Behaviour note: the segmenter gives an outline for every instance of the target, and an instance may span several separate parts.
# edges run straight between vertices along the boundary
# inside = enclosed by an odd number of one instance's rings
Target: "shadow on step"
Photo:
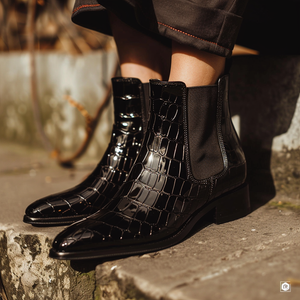
[[[250,185],[250,192],[252,211],[263,205],[273,198],[276,194],[271,168],[272,146],[273,138],[287,132],[290,126],[295,110],[300,90],[300,56],[296,55],[260,55],[258,56],[239,56],[233,58],[231,73],[230,100],[232,116],[239,115],[240,119],[240,136],[243,148],[246,156],[248,168],[248,181]]]

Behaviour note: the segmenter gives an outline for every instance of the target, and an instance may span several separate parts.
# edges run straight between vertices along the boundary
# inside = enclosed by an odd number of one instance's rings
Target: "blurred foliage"
[[[71,16],[74,0],[32,0],[36,2],[35,19],[35,26],[34,30],[35,40],[35,50],[54,50],[67,52],[71,54],[78,54],[99,49],[109,49],[115,47],[112,38],[106,36],[96,32],[78,26],[72,23]],[[20,51],[27,50],[28,22],[28,14],[29,0],[0,0],[0,51]]]

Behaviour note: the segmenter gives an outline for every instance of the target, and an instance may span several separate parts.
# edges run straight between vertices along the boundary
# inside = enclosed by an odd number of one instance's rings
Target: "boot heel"
[[[217,201],[217,206],[216,204],[215,211],[214,220],[216,224],[220,224],[234,220],[245,216],[250,213],[250,204],[249,191],[248,184],[244,183],[243,185],[224,195],[219,197]]]

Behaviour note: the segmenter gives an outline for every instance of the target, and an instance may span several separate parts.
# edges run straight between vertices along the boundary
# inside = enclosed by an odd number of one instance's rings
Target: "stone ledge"
[[[35,199],[73,186],[79,181],[92,169],[91,164],[86,165],[80,164],[78,171],[63,170],[44,156],[43,152],[26,150],[27,148],[2,145],[0,153],[5,163],[0,170],[0,184],[2,188],[2,197],[0,215],[0,262],[1,276],[8,300],[40,300],[44,299],[63,300],[85,299],[90,300],[198,300],[201,292],[201,299],[231,299],[238,296],[246,300],[263,299],[268,295],[274,299],[279,299],[279,282],[290,279],[299,280],[298,266],[300,262],[297,255],[300,244],[300,199],[292,193],[289,197],[285,190],[274,198],[270,195],[254,202],[258,209],[245,218],[218,226],[213,224],[206,223],[198,228],[191,237],[182,243],[171,248],[159,252],[109,261],[56,261],[47,257],[53,238],[63,227],[44,228],[23,224],[22,219],[25,207]],[[288,170],[299,162],[295,153],[286,152],[280,155],[273,161],[273,171],[284,166]],[[300,291],[295,285],[290,299],[296,299]],[[284,180],[285,173],[281,173],[280,180]],[[51,177],[51,181],[44,180]]]
[[[159,252],[105,263],[97,266],[96,271],[96,281],[101,290],[105,300],[124,299],[129,295],[133,299],[178,300],[219,299],[282,299],[279,290],[279,282],[294,279],[293,292],[288,299],[298,299],[300,290],[295,284],[299,277],[298,265],[300,261],[296,254],[300,243],[299,213],[283,210],[279,211],[267,205],[242,219],[219,226],[214,224],[204,228],[182,243],[171,248]]]
[[[111,261],[58,261],[47,258],[53,236],[62,228],[43,229],[29,228],[27,232],[17,227],[12,228],[1,225],[0,238],[1,276],[9,299],[58,299],[91,299],[113,300],[117,299],[171,300],[198,300],[201,292],[201,299],[214,299],[219,296],[226,300],[238,297],[245,299],[279,299],[279,281],[299,280],[298,266],[300,262],[297,255],[300,244],[299,203],[296,211],[285,207],[276,207],[277,199],[273,203],[260,208],[245,218],[221,225],[199,226],[197,230],[189,239],[178,245],[158,252]],[[293,293],[289,299],[299,299],[300,288],[293,286]]]
[[[68,300],[75,299],[86,299],[90,300],[94,299],[93,294],[95,288],[94,275],[94,271],[87,273],[81,273],[77,272],[70,267],[70,262],[64,261],[55,261],[49,258],[48,254],[52,241],[54,235],[54,231],[46,230],[40,230],[24,232],[17,227],[14,228],[1,226],[0,236],[1,276],[2,280],[8,299],[18,300],[21,299],[64,299]]]

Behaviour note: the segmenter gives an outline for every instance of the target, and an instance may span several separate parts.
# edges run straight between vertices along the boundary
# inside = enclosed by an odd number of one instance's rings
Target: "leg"
[[[113,14],[110,14],[110,20],[111,26],[118,51],[122,76],[127,77],[138,77],[143,82],[147,82],[151,79],[167,80],[169,76],[171,57],[171,49],[152,38],[144,34],[123,22]]]
[[[193,86],[198,86],[214,84],[221,75],[223,74],[225,66],[225,58],[217,55],[202,51],[190,46],[177,43],[173,41],[172,48],[172,61],[169,81],[183,81],[188,87]]]
[[[213,84],[223,74],[225,65],[225,58],[217,55],[202,51],[190,46],[177,43],[173,41],[172,46],[172,53],[170,49],[154,39],[142,33],[123,22],[113,14],[110,14],[110,20],[113,33],[118,51],[122,76],[127,77],[136,77],[140,78],[142,82],[146,82],[150,79],[155,79],[175,81],[183,81],[188,86],[197,86]]]

